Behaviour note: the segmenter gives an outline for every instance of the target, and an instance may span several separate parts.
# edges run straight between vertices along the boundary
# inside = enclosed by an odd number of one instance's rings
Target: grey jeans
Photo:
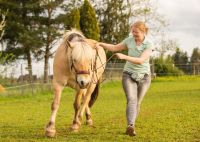
[[[129,125],[133,125],[134,127],[136,119],[139,113],[141,103],[151,83],[151,76],[147,74],[139,81],[135,81],[135,80],[131,78],[131,74],[126,72],[123,72],[122,81],[123,88],[126,95],[127,102],[126,111],[127,124]]]

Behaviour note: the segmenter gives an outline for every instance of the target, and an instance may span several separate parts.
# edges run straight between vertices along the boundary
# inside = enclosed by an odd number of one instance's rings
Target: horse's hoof
[[[93,122],[92,119],[88,119],[90,120],[86,120],[86,125],[93,126]]]
[[[56,130],[54,125],[50,125],[48,124],[45,130],[45,135],[48,137],[55,137],[56,134]]]
[[[70,128],[71,131],[74,132],[78,132],[80,128],[80,125],[78,124],[73,124]]]
[[[55,137],[56,133],[56,131],[45,131],[45,135],[48,137],[52,137],[50,138]]]

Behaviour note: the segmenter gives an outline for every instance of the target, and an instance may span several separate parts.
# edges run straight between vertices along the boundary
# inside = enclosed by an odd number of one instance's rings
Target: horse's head
[[[80,88],[85,88],[90,84],[91,80],[91,72],[93,65],[93,59],[94,53],[92,48],[85,40],[85,39],[84,35],[80,32],[76,30],[74,30],[67,32],[65,35],[65,39],[67,46],[71,48],[70,60],[71,64],[71,71],[75,74],[77,83],[79,84]]]
[[[80,87],[81,88],[86,88],[91,81],[91,72],[93,64],[93,51],[91,47],[84,41],[79,41],[77,42],[72,42],[71,41],[70,46],[72,50],[71,55],[71,70],[75,73],[76,77],[76,80]]]

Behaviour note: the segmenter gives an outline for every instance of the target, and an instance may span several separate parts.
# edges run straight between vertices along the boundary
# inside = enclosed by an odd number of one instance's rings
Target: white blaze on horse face
[[[73,66],[75,70],[76,75],[76,79],[78,83],[81,88],[86,88],[87,86],[91,81],[90,73],[91,71],[93,57],[94,57],[92,48],[86,43],[84,42],[73,42],[75,43],[71,44],[73,48],[72,49],[72,58]]]
[[[82,88],[86,88],[91,81],[91,62],[90,60],[86,60],[83,62],[74,62],[74,66],[76,75],[76,80],[80,87]]]

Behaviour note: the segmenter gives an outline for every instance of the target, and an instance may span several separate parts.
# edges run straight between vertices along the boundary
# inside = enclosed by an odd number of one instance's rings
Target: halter
[[[98,83],[97,71],[99,68],[103,68],[105,69],[104,65],[109,61],[116,55],[114,53],[107,61],[103,63],[99,55],[98,56],[98,52],[96,48],[95,47],[96,52],[95,59],[93,63],[92,65],[91,63],[91,67],[92,75],[91,79],[94,84],[97,84]],[[70,59],[72,61],[71,66],[70,70],[71,68],[71,72],[73,68],[74,70],[77,76],[78,75],[83,74],[90,75],[90,70],[77,70],[74,65],[72,58],[72,55]],[[97,58],[99,58],[100,62],[101,62],[101,66],[97,68],[96,69]],[[69,41],[67,39],[67,44],[66,46],[70,47]],[[93,79],[96,78],[93,76],[96,76],[97,78],[97,80]]]
[[[74,65],[73,60],[71,66],[71,70],[74,69],[74,70],[76,74],[76,75],[83,74],[89,75],[90,73],[90,71],[88,70],[77,70]]]
[[[92,73],[91,79],[92,83],[97,84],[98,83],[98,79],[96,66],[97,58],[99,57],[100,58],[98,54],[97,48],[96,50],[96,54],[94,60],[94,62],[92,62],[91,67],[89,70],[77,70],[74,65],[72,58],[71,56],[71,60],[72,61],[71,68],[71,72],[73,68],[76,74],[76,76],[81,74],[82,75],[87,74],[85,75],[90,75],[90,70]],[[94,78],[95,75],[97,78],[97,82]],[[101,59],[100,60],[101,62]]]

